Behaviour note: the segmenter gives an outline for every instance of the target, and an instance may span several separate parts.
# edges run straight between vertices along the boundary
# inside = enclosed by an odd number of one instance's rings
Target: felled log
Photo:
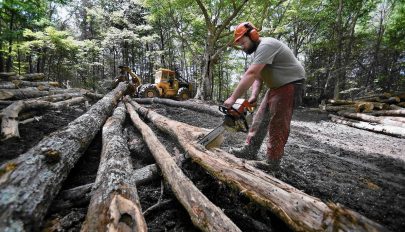
[[[333,122],[334,122],[353,127],[370,131],[384,134],[401,138],[405,138],[405,129],[401,127],[386,125],[380,125],[382,124],[377,125],[373,125],[367,122],[360,121],[349,119],[342,117],[334,115],[329,115],[329,116]]]
[[[77,97],[75,98],[55,103],[53,103],[46,101],[33,100],[29,101],[18,101],[10,105],[2,110],[0,114],[2,118],[1,125],[1,136],[2,140],[6,140],[15,137],[20,137],[18,127],[19,123],[18,118],[19,113],[24,110],[45,108],[49,108],[58,109],[83,102],[85,101],[84,97]]]
[[[12,89],[28,87],[35,87],[41,90],[44,90],[40,88],[46,87],[48,88],[51,87],[60,87],[60,86],[59,82],[36,82],[17,80],[12,80],[14,81],[0,83],[0,89]]]
[[[188,109],[199,112],[205,113],[216,116],[222,117],[224,115],[217,109],[219,108],[214,108],[207,106],[203,104],[200,104],[196,102],[188,101],[177,101],[169,99],[155,98],[136,98],[135,101],[141,104],[161,104],[174,107],[180,107]]]
[[[32,88],[16,89],[0,89],[0,100],[19,100],[23,99],[40,97],[44,96],[49,95],[49,92],[47,91],[40,91],[36,88],[34,88],[30,87]]]
[[[380,116],[385,118],[387,119],[400,122],[405,123],[405,117],[401,117],[387,116]]]
[[[21,80],[30,81],[36,81],[43,80],[45,77],[44,73],[31,73],[29,74],[24,74],[21,78]]]
[[[68,126],[42,139],[37,145],[15,159],[9,161],[0,167],[0,231],[37,231],[49,206],[60,188],[62,183],[66,178],[69,172],[77,162],[115,107],[118,101],[126,90],[127,85],[123,83],[116,88],[95,104],[84,114],[70,123]]]
[[[5,81],[9,80],[9,76],[10,77],[18,75],[14,72],[0,72],[0,80],[7,80]]]
[[[347,105],[354,105],[355,103],[355,101],[345,100],[338,100],[330,99],[326,102],[329,104],[334,106]]]
[[[400,97],[394,96],[392,97],[387,98],[389,99],[382,99],[378,102],[389,104],[395,104],[400,102],[400,100],[401,102]]]
[[[370,102],[358,102],[355,104],[355,108],[356,112],[362,112],[367,113],[372,112],[374,108],[374,104]]]
[[[150,128],[141,120],[131,104],[126,103],[127,109],[134,124],[141,133],[146,143],[153,155],[165,179],[171,187],[176,197],[188,212],[194,225],[204,231],[241,231],[223,212],[203,195],[198,189],[186,176],[177,165],[165,148],[159,141]]]
[[[401,102],[397,104],[399,106],[403,108],[405,108],[405,102]]]
[[[320,110],[330,112],[347,111],[353,109],[354,109],[353,105],[342,105],[338,106],[326,105],[319,105]]]
[[[107,227],[111,231],[147,231],[147,226],[142,211],[138,196],[135,182],[130,178],[133,167],[126,141],[123,136],[122,129],[126,114],[125,106],[121,102],[114,111],[113,115],[108,119],[103,127],[102,135],[103,147],[101,158],[96,180],[93,188],[93,192],[85,221],[81,231],[105,231]]]
[[[377,111],[370,113],[370,115],[379,116],[405,116],[405,109],[400,109],[402,110],[391,110]]]
[[[169,134],[172,138],[176,138],[192,160],[200,165],[216,178],[236,189],[252,200],[269,209],[280,218],[295,231],[387,231],[382,226],[364,217],[353,211],[342,206],[331,204],[325,204],[320,199],[310,196],[295,188],[255,168],[244,161],[220,149],[207,150],[202,146],[195,142],[200,136],[204,134],[204,129],[191,126],[180,122],[176,122],[147,109],[132,101],[131,103],[139,114],[146,118],[163,131]]]
[[[338,115],[348,118],[355,119],[367,122],[374,123],[378,123],[384,125],[388,125],[392,126],[403,127],[405,131],[405,124],[401,122],[393,120],[383,117],[378,117],[361,113],[354,113],[348,112],[340,111],[339,110]]]
[[[382,99],[386,99],[392,96],[392,94],[390,93],[384,93],[380,94],[376,94],[362,97],[355,98],[356,101],[360,101],[373,102],[377,102],[381,100]]]

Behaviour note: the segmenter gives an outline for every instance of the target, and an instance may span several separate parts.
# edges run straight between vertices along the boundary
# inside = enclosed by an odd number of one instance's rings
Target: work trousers
[[[267,158],[271,160],[277,160],[281,159],[284,153],[284,148],[288,138],[290,129],[290,125],[295,101],[297,104],[301,90],[301,85],[291,83],[276,89],[268,90],[257,111],[250,128],[248,134],[246,141],[247,145],[260,146],[266,134],[265,130],[268,131],[269,138],[267,142]]]

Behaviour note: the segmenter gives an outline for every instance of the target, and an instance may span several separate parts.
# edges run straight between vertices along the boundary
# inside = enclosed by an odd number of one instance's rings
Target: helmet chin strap
[[[260,43],[260,40],[256,42],[251,41],[253,42],[253,46],[249,49],[246,51],[244,52],[249,55],[256,51],[257,48]]]

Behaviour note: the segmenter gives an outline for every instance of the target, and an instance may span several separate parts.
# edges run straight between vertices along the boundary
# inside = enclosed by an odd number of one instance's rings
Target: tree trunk
[[[372,112],[371,115],[378,116],[405,116],[405,109],[400,109],[402,110],[388,110]]]
[[[72,99],[56,103],[52,103],[47,101],[40,101],[36,100],[26,101],[18,101],[8,106],[8,107],[1,111],[2,120],[1,125],[1,134],[2,140],[5,140],[16,137],[20,137],[18,127],[19,124],[18,119],[18,115],[21,111],[25,110],[43,108],[50,108],[57,109],[76,104],[78,104],[85,101],[84,97],[77,97]]]
[[[134,124],[141,133],[143,137],[154,157],[165,179],[170,185],[179,202],[183,205],[188,212],[194,225],[204,231],[241,231],[220,209],[207,199],[185,175],[177,165],[171,156],[157,138],[149,127],[141,120],[131,104],[127,103],[126,105],[129,113]]]
[[[379,231],[377,230],[386,231],[382,226],[342,206],[331,204],[325,204],[320,199],[310,196],[275,178],[260,171],[248,164],[243,160],[235,157],[219,149],[207,150],[195,142],[203,133],[204,129],[195,127],[179,122],[173,121],[154,112],[146,109],[132,101],[131,103],[137,111],[159,128],[178,140],[181,145],[193,160],[200,165],[215,177],[241,192],[252,200],[269,209],[294,230],[299,231]]]
[[[180,107],[193,110],[194,111],[205,113],[216,116],[221,117],[224,115],[220,112],[218,108],[214,108],[197,102],[189,101],[177,101],[169,99],[155,98],[136,98],[138,99],[134,99],[137,103],[146,104],[155,104],[153,103],[159,104],[163,104],[169,106],[176,107]]]
[[[99,167],[96,180],[93,188],[93,192],[86,218],[81,231],[103,231],[107,228],[111,231],[147,231],[147,226],[144,217],[143,217],[135,182],[130,178],[133,168],[127,144],[122,132],[122,124],[124,123],[126,114],[125,106],[121,102],[114,112],[113,116],[108,119],[104,125],[102,138],[103,142],[103,148]]]
[[[121,82],[120,85],[91,107],[89,111],[70,123],[68,126],[59,131],[55,132],[41,140],[37,145],[15,159],[11,160],[0,167],[1,172],[0,181],[0,227],[1,231],[13,230],[20,231],[29,231],[38,230],[49,206],[70,171],[87,148],[90,143],[115,107],[116,103],[127,89],[127,85]]]
[[[361,129],[370,131],[384,134],[401,138],[405,138],[405,132],[404,128],[395,126],[385,125],[373,125],[367,122],[358,121],[356,120],[346,119],[346,118],[334,115],[329,115],[332,121],[338,123]]]
[[[405,129],[405,124],[398,121],[394,121],[386,118],[384,117],[378,117],[361,113],[356,113],[346,112],[340,111],[342,112],[338,112],[339,115],[348,118],[355,119],[367,122],[383,124],[384,125],[395,126],[400,127],[404,127],[404,131]]]
[[[21,80],[30,81],[37,81],[44,80],[45,76],[44,73],[32,73],[30,74],[26,74],[22,76]]]

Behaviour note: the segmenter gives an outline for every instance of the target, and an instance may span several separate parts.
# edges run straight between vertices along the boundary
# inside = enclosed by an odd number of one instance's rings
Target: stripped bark
[[[100,164],[95,183],[93,187],[93,192],[85,221],[82,227],[81,231],[147,231],[147,226],[144,217],[143,217],[135,182],[130,178],[133,168],[128,148],[122,132],[122,125],[124,122],[126,114],[125,106],[121,102],[114,112],[113,116],[108,119],[103,128],[102,141],[103,139],[103,147]]]
[[[1,125],[1,136],[2,140],[5,140],[16,137],[20,137],[19,133],[18,124],[19,126],[18,117],[19,113],[24,110],[46,108],[58,109],[72,105],[81,103],[85,101],[85,97],[77,97],[75,98],[55,103],[53,103],[46,101],[30,100],[32,101],[18,101],[10,105],[2,110],[0,114],[2,118]]]
[[[323,203],[320,199],[310,196],[279,180],[255,168],[248,164],[243,160],[235,157],[220,149],[207,150],[202,146],[196,143],[198,137],[204,134],[204,129],[171,120],[152,111],[145,109],[135,102],[131,101],[137,112],[150,121],[160,129],[169,134],[172,138],[176,138],[191,158],[219,180],[233,187],[254,201],[269,209],[280,218],[295,231],[387,231],[382,226],[364,217],[353,211],[342,206]]]
[[[166,181],[169,183],[176,197],[188,212],[194,225],[204,231],[241,231],[220,209],[207,199],[185,175],[177,165],[165,148],[159,141],[149,127],[141,120],[131,104],[127,103],[126,105],[129,113],[134,124],[141,133],[144,139],[155,158],[156,162],[160,168]]]
[[[388,125],[392,126],[403,127],[405,130],[405,124],[401,122],[392,120],[384,117],[378,117],[361,113],[354,113],[348,112],[340,111],[339,110],[338,115],[348,118],[355,119],[367,122],[376,123],[378,123],[384,125]]]
[[[370,131],[384,134],[401,138],[405,138],[405,129],[401,127],[396,126],[384,125],[373,125],[367,122],[360,121],[349,119],[342,117],[334,115],[329,115],[329,116],[333,122],[334,122],[353,127]]]
[[[219,108],[213,108],[200,103],[191,101],[192,100],[184,101],[177,101],[169,99],[155,98],[136,98],[135,101],[141,104],[163,104],[169,106],[176,107],[180,107],[193,110],[194,111],[200,112],[208,114],[215,116],[219,116],[220,117],[224,115],[217,109]]]
[[[68,126],[42,139],[37,145],[15,159],[9,161],[0,167],[0,231],[36,231],[40,226],[48,208],[70,171],[84,152],[115,107],[118,101],[122,96],[127,87],[123,82],[116,88],[95,104],[84,114],[70,123]]]

